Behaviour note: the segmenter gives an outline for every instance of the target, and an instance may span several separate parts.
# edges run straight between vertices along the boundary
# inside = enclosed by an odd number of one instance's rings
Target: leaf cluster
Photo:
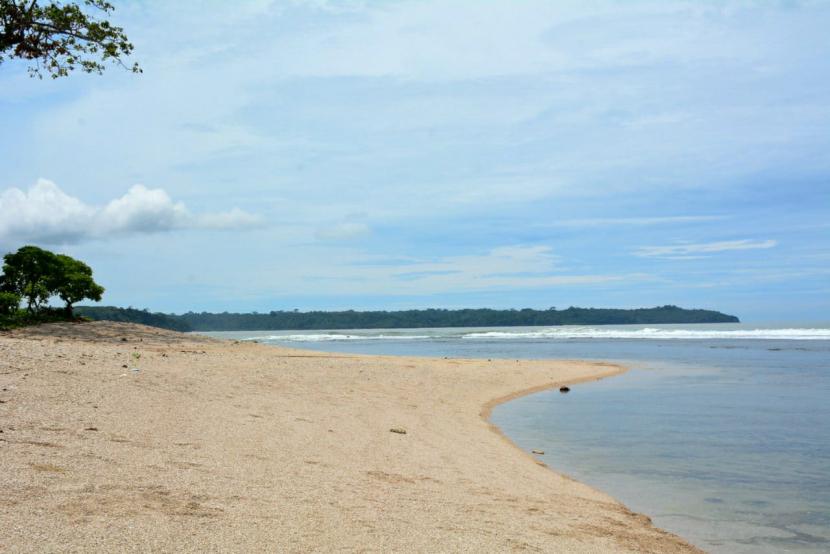
[[[114,62],[135,73],[142,71],[137,63],[127,66],[121,59],[130,55],[134,48],[122,28],[96,16],[109,16],[115,7],[106,0],[84,0],[80,2],[40,2],[36,0],[0,0],[0,64],[7,58],[22,59],[33,63],[29,69],[31,75],[42,78],[44,71],[54,78],[65,76],[77,68],[87,73],[102,74],[106,62]]]

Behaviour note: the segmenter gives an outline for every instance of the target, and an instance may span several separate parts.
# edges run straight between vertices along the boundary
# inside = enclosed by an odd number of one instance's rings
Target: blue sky
[[[827,319],[830,299],[830,4],[822,2],[344,2],[117,2],[115,19],[134,41],[143,76],[112,68],[102,76],[75,75],[54,81],[29,79],[22,64],[0,64],[0,247],[6,251],[31,242],[87,260],[106,289],[105,303],[166,311],[448,307],[635,307],[668,304],[719,309],[751,321]]]

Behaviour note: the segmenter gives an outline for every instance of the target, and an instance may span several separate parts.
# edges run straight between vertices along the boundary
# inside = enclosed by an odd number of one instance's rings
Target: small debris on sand
[[[394,427],[390,429],[390,432],[400,434],[407,434],[407,432],[405,429],[398,427]]]

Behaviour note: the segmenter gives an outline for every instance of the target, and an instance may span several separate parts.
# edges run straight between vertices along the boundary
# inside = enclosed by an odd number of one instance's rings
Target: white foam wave
[[[605,339],[695,340],[732,339],[785,340],[830,340],[830,329],[800,329],[796,328],[782,329],[705,330],[647,328],[632,330],[589,328],[591,327],[569,328],[552,328],[535,331],[498,331],[469,333],[464,335],[463,339],[487,339],[491,340],[510,339]]]
[[[735,329],[730,330],[698,329],[676,329],[654,328],[626,329],[593,327],[556,327],[530,330],[503,330],[449,333],[445,331],[437,334],[412,334],[364,333],[298,333],[281,335],[253,336],[241,340],[269,342],[310,342],[355,341],[468,339],[473,340],[525,340],[530,339],[547,340],[589,339],[670,340],[716,340],[720,339],[741,340],[747,339],[768,340],[830,340],[830,329],[824,328]]]
[[[330,333],[323,333],[321,334],[302,334],[276,335],[252,337],[241,339],[247,341],[267,341],[300,342],[317,342],[340,341],[367,340],[408,340],[429,339],[434,337],[427,335],[357,335]]]

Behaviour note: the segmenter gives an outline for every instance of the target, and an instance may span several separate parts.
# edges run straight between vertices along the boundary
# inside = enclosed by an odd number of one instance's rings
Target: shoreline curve
[[[557,381],[524,389],[492,399],[483,405],[479,415],[482,420],[486,423],[490,431],[494,433],[500,438],[526,457],[530,458],[538,465],[545,467],[559,476],[567,478],[591,488],[602,494],[608,494],[603,491],[573,478],[564,472],[552,468],[546,463],[538,459],[531,453],[526,451],[517,444],[497,425],[491,421],[492,412],[495,407],[519,398],[563,386],[568,386],[597,381],[618,376],[630,371],[628,367],[609,362],[594,362],[590,360],[551,359],[542,361],[561,362],[595,363],[599,366],[606,367],[613,367],[614,370],[573,379]],[[625,505],[617,500],[620,504]]]
[[[584,362],[343,355],[187,335],[131,324],[97,322],[78,324],[52,324],[0,334],[0,471],[5,478],[0,497],[0,550],[31,552],[66,550],[144,552],[264,551],[493,552],[518,551],[696,553],[701,551],[631,511],[610,496],[538,464],[483,418],[496,403],[560,384],[592,380],[621,372],[621,366]]]

